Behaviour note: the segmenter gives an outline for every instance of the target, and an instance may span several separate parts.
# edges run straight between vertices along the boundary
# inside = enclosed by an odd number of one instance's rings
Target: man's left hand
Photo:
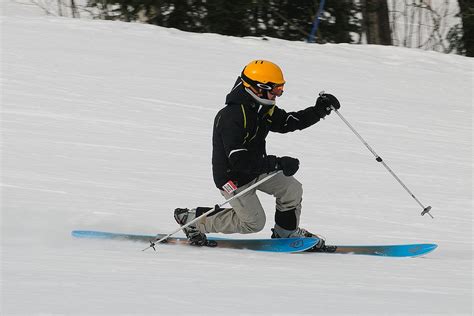
[[[282,170],[284,175],[287,176],[292,176],[298,171],[299,167],[299,160],[295,158],[286,156],[281,157],[277,158],[277,169],[278,169]]]

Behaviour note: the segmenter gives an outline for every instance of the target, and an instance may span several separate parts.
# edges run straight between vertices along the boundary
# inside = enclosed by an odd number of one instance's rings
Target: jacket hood
[[[254,101],[252,97],[245,91],[245,87],[243,85],[240,77],[238,77],[231,91],[226,97],[226,102],[224,103],[229,104],[234,103],[239,104],[246,103],[244,104],[254,103]]]

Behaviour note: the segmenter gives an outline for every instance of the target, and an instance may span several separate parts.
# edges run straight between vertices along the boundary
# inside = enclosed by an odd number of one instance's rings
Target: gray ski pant
[[[257,195],[257,190],[272,195],[276,198],[275,229],[279,232],[289,232],[295,230],[299,225],[299,220],[301,212],[301,205],[303,192],[301,183],[292,176],[288,177],[283,175],[283,173],[279,173],[242,196],[229,202],[232,207],[225,209],[205,218],[198,223],[198,227],[201,232],[208,233],[222,233],[226,234],[237,233],[246,234],[259,232],[264,228],[266,220],[266,215]],[[231,194],[221,190],[221,194],[227,199],[240,192],[268,175],[264,173],[249,183],[239,188]],[[288,227],[287,222],[291,222],[290,226],[296,227]],[[285,225],[278,223],[279,219]]]

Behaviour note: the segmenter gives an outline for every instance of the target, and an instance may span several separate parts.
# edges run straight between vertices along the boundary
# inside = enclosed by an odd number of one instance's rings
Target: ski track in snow
[[[311,45],[274,39],[268,41],[183,32],[141,24],[67,19],[25,13],[25,8],[10,1],[2,15],[1,183],[1,315],[69,314],[74,315],[276,314],[339,315],[472,315],[472,58],[392,47],[349,45]],[[341,112],[424,204],[433,206],[434,219],[420,216],[421,208],[374,158],[335,114],[307,130],[283,135],[271,134],[268,138],[268,153],[298,157],[302,165],[296,176],[304,185],[302,226],[327,237],[329,244],[390,244],[424,242],[439,244],[439,248],[424,257],[399,259],[358,256],[314,254],[280,254],[160,245],[158,251],[141,252],[144,243],[73,239],[69,234],[74,228],[143,234],[167,233],[177,228],[172,216],[173,208],[219,204],[223,199],[213,185],[211,169],[212,121],[244,64],[257,57],[273,60],[284,68],[287,84],[278,105],[290,111],[312,105],[319,90],[335,94],[342,102]],[[242,238],[269,238],[274,209],[272,197],[260,195],[269,220],[263,232]]]

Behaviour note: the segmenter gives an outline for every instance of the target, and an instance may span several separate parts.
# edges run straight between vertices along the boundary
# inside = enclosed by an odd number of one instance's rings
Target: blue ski
[[[371,255],[376,256],[399,257],[415,257],[424,255],[431,252],[437,248],[437,244],[403,244],[399,245],[371,245],[349,246],[338,246],[335,253],[344,254]]]
[[[209,240],[216,241],[219,248],[245,249],[258,251],[279,252],[301,252],[310,249],[320,240],[316,238],[298,238],[276,239],[234,239],[214,237],[208,237]],[[398,245],[348,245],[336,246],[335,254],[373,255],[374,256],[397,257],[415,257],[424,255],[433,251],[437,248],[437,244],[402,244]],[[111,239],[147,242],[162,238],[166,234],[152,235],[147,235],[116,233],[98,231],[78,230],[72,231],[72,236],[79,238]],[[175,244],[188,244],[187,238],[181,237],[170,237],[166,243]]]
[[[311,248],[319,242],[319,239],[315,238],[292,238],[270,239],[233,239],[208,237],[209,240],[213,240],[217,242],[217,248],[245,249],[257,251],[278,252],[300,252]],[[144,242],[151,242],[166,236],[165,234],[153,235],[143,235],[105,232],[99,231],[75,230],[71,233],[73,237],[82,238],[111,239],[120,240],[124,240]],[[171,237],[167,239],[166,243],[173,244],[188,244],[187,238],[182,237]]]

